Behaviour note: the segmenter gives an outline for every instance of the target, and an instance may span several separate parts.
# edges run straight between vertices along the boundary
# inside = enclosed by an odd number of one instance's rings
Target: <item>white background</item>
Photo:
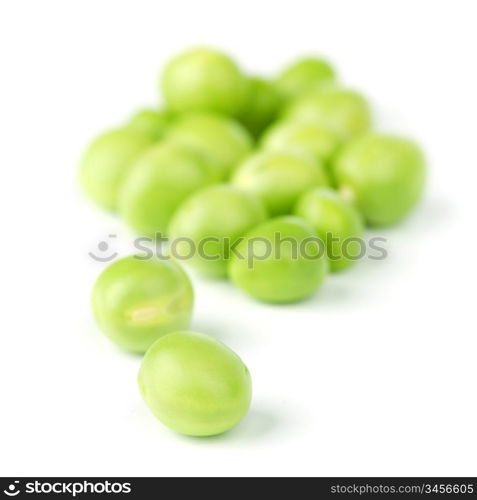
[[[476,3],[472,1],[239,1],[44,1],[4,0],[0,9],[0,89],[1,152],[0,177],[2,321],[0,327],[0,382],[1,386],[0,475],[477,475],[476,329],[476,114]],[[163,62],[183,48],[200,43],[215,45],[232,53],[247,71],[272,75],[284,64],[304,53],[322,53],[335,63],[344,82],[366,93],[376,110],[377,127],[414,136],[428,152],[430,177],[425,199],[414,215],[398,228],[379,232],[387,238],[388,260],[363,262],[348,272],[330,277],[316,296],[304,303],[283,307],[259,305],[225,283],[194,280],[197,298],[193,328],[215,336],[237,351],[250,368],[254,383],[254,403],[244,423],[228,434],[210,439],[192,439],[175,435],[153,418],[139,397],[135,377],[141,359],[118,351],[96,328],[89,312],[89,292],[103,266],[86,255],[110,233],[119,234],[114,248],[122,254],[130,251],[131,235],[116,218],[103,214],[83,198],[76,185],[77,164],[83,148],[95,134],[126,119],[137,107],[156,103],[157,73]]]

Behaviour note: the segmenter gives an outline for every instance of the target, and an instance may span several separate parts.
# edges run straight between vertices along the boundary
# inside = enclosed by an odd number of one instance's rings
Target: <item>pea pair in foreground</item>
[[[179,264],[172,260],[143,260],[130,256],[114,262],[100,276],[94,286],[92,300],[94,314],[100,328],[111,340],[124,349],[145,354],[141,366],[138,379],[141,394],[154,415],[169,428],[181,433],[194,436],[208,436],[223,433],[237,424],[247,412],[251,402],[252,388],[251,379],[248,369],[238,356],[225,345],[209,336],[188,330],[193,308],[193,290],[189,279]]]

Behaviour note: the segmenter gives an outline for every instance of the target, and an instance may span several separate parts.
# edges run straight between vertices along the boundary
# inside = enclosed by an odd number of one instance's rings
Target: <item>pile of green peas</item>
[[[90,144],[81,161],[80,176],[84,190],[100,207],[118,213],[139,236],[165,235],[178,242],[177,251],[186,253],[185,240],[199,245],[207,239],[215,259],[196,253],[183,262],[208,277],[226,279],[251,296],[263,302],[287,303],[306,299],[322,285],[328,272],[339,272],[354,264],[358,249],[349,244],[345,255],[342,242],[363,237],[366,226],[381,227],[397,224],[409,214],[421,198],[425,181],[425,159],[419,147],[407,138],[373,131],[370,105],[360,93],[340,85],[334,69],[327,60],[311,56],[297,60],[273,79],[247,75],[228,55],[209,48],[194,48],[174,58],[163,68],[160,83],[164,106],[137,111],[126,123],[101,135]],[[139,373],[140,392],[154,415],[168,427],[186,435],[207,436],[223,433],[241,421],[251,404],[251,375],[242,360],[224,344],[207,335],[189,330],[193,309],[193,287],[177,258],[143,260],[131,255],[110,264],[97,279],[92,294],[93,313],[101,330],[114,342],[127,351],[145,353]],[[291,247],[278,248],[277,236],[306,246],[307,253],[295,255]],[[253,259],[266,247],[272,250],[254,263]]]

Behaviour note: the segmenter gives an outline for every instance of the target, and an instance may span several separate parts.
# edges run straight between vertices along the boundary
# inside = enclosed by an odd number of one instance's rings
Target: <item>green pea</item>
[[[331,82],[335,79],[335,72],[332,66],[326,60],[313,57],[309,57],[301,59],[288,67],[280,74],[277,80],[277,85],[285,97],[289,99],[294,99],[323,84]]]
[[[363,249],[362,242],[364,227],[362,216],[352,204],[345,200],[336,192],[328,188],[315,188],[305,193],[298,201],[294,213],[309,222],[317,234],[326,244],[331,271],[338,271],[346,268],[362,256]]]
[[[408,215],[420,199],[422,195],[426,176],[425,160],[422,152],[418,146],[410,140],[396,136],[380,134],[368,134],[349,143],[338,157],[334,166],[335,175],[341,191],[351,198],[356,204],[368,223],[373,226],[387,226],[398,222]]]
[[[251,402],[252,388],[250,373],[240,358],[229,348],[220,342],[204,334],[188,331],[181,331],[164,336],[153,344],[147,352],[141,366],[138,379],[140,390],[145,401],[152,412],[163,424],[177,432],[192,436],[210,436],[220,434],[227,431],[239,423],[247,413]]]
[[[206,48],[198,48],[182,54],[170,61],[164,70],[162,77],[162,89],[165,100],[171,110],[175,112],[210,111],[233,115],[239,111],[243,103],[246,85],[245,80],[236,64],[226,55],[218,51]]]
[[[80,167],[80,181],[85,191],[98,205],[110,210],[116,210],[118,194],[122,181],[134,162],[153,142],[149,136],[129,128],[123,128],[106,132],[91,143],[83,156]]]
[[[175,250],[189,264],[205,274],[215,277],[225,277],[227,273],[227,266],[230,256],[231,248],[238,238],[243,235],[250,229],[266,219],[267,214],[263,203],[253,195],[231,185],[218,185],[201,190],[185,201],[176,212],[171,223],[171,238],[174,242]]]
[[[92,296],[93,313],[100,328],[112,341],[122,348],[136,352],[145,352],[152,343],[162,336],[170,332],[188,328],[192,312],[193,302],[193,291],[190,281],[182,269],[175,261],[154,259],[141,260],[133,255],[112,263],[101,273],[94,286]]]
[[[245,102],[237,118],[241,121],[254,137],[259,137],[268,125],[277,117],[282,105],[282,98],[273,83],[262,78],[249,78],[248,82]]]
[[[152,147],[137,161],[124,181],[119,197],[119,207],[120,213],[126,222],[139,234],[153,236],[157,233],[167,234],[169,223],[175,211],[182,202],[195,191],[212,183],[215,179],[215,174],[208,166],[202,155],[196,151],[181,145],[164,142]]]
[[[285,113],[287,119],[297,121],[310,121],[321,125],[334,132],[343,139],[347,139],[367,131],[371,125],[371,114],[369,106],[364,97],[352,90],[326,86],[298,99],[289,106]]]
[[[239,123],[231,119],[208,113],[186,115],[172,127],[167,137],[170,140],[196,149],[205,155],[212,166],[216,169],[217,179],[224,180],[228,178],[235,167],[244,157],[248,155],[252,147],[253,141],[247,130]]]
[[[233,177],[232,182],[236,185],[262,198],[271,216],[291,213],[292,209],[298,198],[303,192],[311,187],[328,185],[328,178],[324,166],[318,161],[314,161],[310,156],[292,151],[268,151],[257,153],[250,157],[238,168]]]
[[[138,111],[131,117],[127,125],[127,126],[136,130],[150,137],[151,139],[156,141],[164,136],[173,119],[173,114],[169,111],[165,110],[161,111],[147,108]]]
[[[262,301],[277,303],[284,303],[298,301],[312,294],[321,284],[327,272],[328,264],[324,244],[315,234],[312,227],[304,220],[297,217],[288,216],[271,219],[257,226],[247,234],[244,240],[240,242],[229,264],[229,277],[234,284],[252,296]]]
[[[266,150],[279,151],[284,149],[296,151],[311,155],[318,160],[327,163],[340,146],[341,142],[337,135],[321,125],[313,123],[288,122],[282,121],[274,125],[267,130],[261,140],[262,147]]]

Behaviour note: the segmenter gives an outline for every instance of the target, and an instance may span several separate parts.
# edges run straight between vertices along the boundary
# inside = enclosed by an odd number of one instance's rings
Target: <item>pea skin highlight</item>
[[[242,124],[230,118],[209,113],[193,113],[178,119],[169,131],[166,137],[169,142],[174,142],[196,150],[205,156],[208,165],[215,169],[217,182],[228,179],[235,168],[251,151],[253,143],[252,137]]]
[[[112,263],[101,273],[94,286],[92,296],[93,313],[98,325],[107,337],[123,349],[141,353],[146,351],[151,344],[166,333],[188,328],[192,313],[193,301],[193,291],[189,279],[178,263],[171,259],[163,260],[156,259],[142,260],[135,256],[130,256]]]
[[[312,294],[322,283],[327,273],[328,265],[324,244],[315,234],[312,227],[300,217],[286,216],[269,220],[253,228],[240,243],[229,264],[229,277],[236,286],[258,300],[274,303],[283,303],[294,302],[305,298]]]
[[[321,162],[303,153],[291,151],[264,151],[252,155],[238,168],[233,177],[232,183],[260,197],[264,202],[271,216],[291,213],[294,205],[299,196],[307,189],[314,186],[324,186],[329,184],[327,173]]]
[[[324,87],[307,94],[293,102],[285,111],[284,116],[288,121],[308,122],[315,123],[325,127],[336,134],[342,139],[346,140],[365,132],[370,128],[372,120],[369,105],[363,96],[353,90],[336,87]]]
[[[127,127],[134,129],[141,133],[148,136],[155,141],[163,138],[173,119],[173,115],[171,112],[164,110],[161,111],[153,109],[146,108],[138,111],[133,115],[127,123]]]
[[[315,188],[303,194],[298,201],[294,210],[295,215],[300,216],[312,226],[318,235],[326,244],[331,271],[339,271],[348,267],[362,256],[362,239],[364,231],[364,223],[361,215],[353,205],[345,200],[330,188]]]
[[[269,127],[261,139],[261,144],[264,150],[275,151],[280,151],[287,150],[309,155],[324,165],[331,181],[333,177],[330,166],[331,161],[333,157],[342,143],[339,137],[324,126],[311,122],[292,122],[282,121],[270,127]]]
[[[153,141],[150,136],[132,128],[125,127],[106,132],[93,141],[84,153],[80,167],[80,178],[83,188],[90,198],[103,208],[113,211],[117,209],[119,191],[125,178],[135,161],[152,145]]]
[[[333,81],[335,77],[335,73],[331,65],[326,60],[313,57],[308,57],[299,60],[286,68],[279,76],[277,80],[277,86],[280,90],[285,98],[289,100],[294,99],[324,84],[327,84]]]
[[[266,219],[267,213],[264,204],[258,197],[235,186],[223,184],[214,186],[201,190],[184,202],[176,212],[171,223],[171,238],[175,247],[175,255],[180,255],[185,258],[184,263],[211,277],[221,278],[227,276],[227,265],[230,257],[231,249],[237,239],[243,235],[250,229]],[[190,257],[191,243],[195,252]]]
[[[138,379],[141,394],[151,411],[164,425],[180,433],[192,436],[210,436],[223,433],[231,429],[241,421],[249,409],[252,393],[252,385],[249,371],[240,358],[230,349],[220,342],[204,334],[188,331],[180,331],[165,336],[154,343],[146,353],[141,366]]]
[[[139,234],[154,237],[157,233],[167,234],[171,218],[182,201],[199,189],[215,182],[215,172],[209,167],[205,158],[195,150],[173,143],[161,142],[150,149],[135,163],[126,177],[119,195],[119,211],[126,222]]]
[[[334,167],[334,172],[339,188],[345,195],[350,197],[364,216],[368,224],[372,226],[386,226],[394,224],[404,219],[420,200],[425,185],[426,169],[424,155],[418,146],[408,139],[396,136],[374,133],[365,135],[349,143],[337,158]]]
[[[231,115],[236,114],[242,107],[246,91],[246,82],[238,67],[230,57],[218,51],[207,48],[197,48],[182,54],[170,61],[164,70],[161,81],[162,91],[166,102],[172,111],[180,113],[199,111],[209,111]]]

